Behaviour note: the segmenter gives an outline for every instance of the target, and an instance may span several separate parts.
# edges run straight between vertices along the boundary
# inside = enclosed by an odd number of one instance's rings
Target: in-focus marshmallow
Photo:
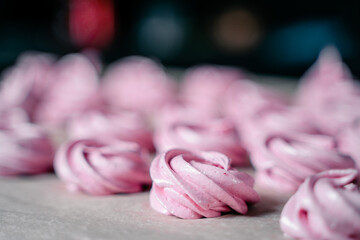
[[[150,171],[153,183],[150,195],[150,205],[157,211],[161,213],[187,219],[194,219],[204,217],[216,217],[231,210],[244,214],[248,211],[247,203],[255,203],[260,200],[259,196],[253,188],[254,181],[250,175],[238,171],[230,167],[230,159],[221,153],[215,152],[191,152],[186,150],[172,149],[157,156],[152,163]]]

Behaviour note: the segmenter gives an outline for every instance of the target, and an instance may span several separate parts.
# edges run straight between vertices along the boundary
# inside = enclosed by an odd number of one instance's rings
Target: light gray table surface
[[[149,193],[125,194],[101,197],[95,197],[67,191],[63,183],[53,174],[45,174],[36,176],[0,179],[0,240],[40,240],[45,239],[60,240],[124,239],[169,240],[184,239],[188,240],[195,239],[212,239],[217,240],[222,239],[251,240],[275,240],[286,239],[280,230],[279,221],[281,210],[287,198],[264,189],[256,188],[261,196],[261,201],[250,208],[248,215],[227,214],[217,218],[206,218],[195,220],[185,220],[159,214],[149,207]],[[289,82],[276,78],[260,77],[259,81],[276,87],[290,93],[294,88],[295,81]]]
[[[0,180],[0,240],[11,240],[29,239],[40,240],[44,239],[61,240],[116,239],[152,239],[157,240],[168,239],[206,239],[269,240],[285,239],[280,231],[279,222],[280,213],[286,198],[275,193],[267,192],[263,189],[258,189],[262,199],[259,203],[252,206],[247,215],[243,215],[232,213],[216,218],[206,218],[194,220],[185,220],[160,214],[151,209],[149,202],[149,192],[97,197],[67,191],[63,183],[53,174],[6,179]]]

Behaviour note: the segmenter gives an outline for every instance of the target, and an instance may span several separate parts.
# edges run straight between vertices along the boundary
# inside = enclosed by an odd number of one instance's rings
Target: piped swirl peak
[[[241,172],[231,167],[231,160],[223,154],[216,152],[192,152],[180,149],[171,149],[157,156],[154,160],[151,166],[150,172],[153,182],[152,189],[150,195],[150,205],[157,211],[164,214],[186,219],[194,219],[204,217],[217,217],[224,213],[232,210],[246,215],[248,209],[247,203],[255,203],[260,200],[259,196],[253,188],[254,180],[250,175]]]

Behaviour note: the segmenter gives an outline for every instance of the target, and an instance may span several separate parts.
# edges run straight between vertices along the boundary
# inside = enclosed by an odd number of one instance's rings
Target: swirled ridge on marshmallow
[[[242,214],[246,214],[248,210],[247,203],[255,203],[259,201],[259,196],[253,188],[253,179],[250,175],[238,171],[230,167],[230,159],[221,153],[215,152],[197,152],[197,153],[179,149],[172,149],[157,156],[151,165],[150,172],[153,183],[150,195],[150,205],[157,211],[161,213],[187,219],[194,219],[204,217],[216,217],[232,209]]]
[[[283,192],[287,192],[291,193],[296,191],[299,185],[304,181],[306,177],[310,176],[319,172],[331,169],[336,169],[355,168],[355,163],[352,158],[342,154],[338,151],[337,144],[334,138],[329,136],[323,135],[300,133],[284,133],[280,134],[278,133],[273,135],[269,134],[267,138],[258,144],[256,150],[251,152],[251,160],[256,170],[257,183],[261,184]]]
[[[360,196],[359,185],[355,183],[359,177],[358,172],[354,169],[346,169],[344,170],[330,170],[311,176],[300,186],[298,190],[289,200],[286,204],[282,212],[280,221],[281,229],[288,235],[297,239],[316,240],[351,240],[360,239]]]
[[[245,165],[249,163],[247,153],[240,140],[238,132],[233,122],[227,119],[213,119],[205,122],[194,121],[190,122],[182,121],[174,122],[159,128],[155,133],[154,141],[156,148],[159,152],[165,151],[174,148],[182,148],[190,150],[215,151],[221,152],[231,158],[233,165]]]
[[[55,169],[56,173],[68,186],[70,190],[78,190],[93,195],[106,195],[118,193],[129,193],[141,191],[144,185],[150,185],[151,181],[149,174],[150,163],[148,153],[141,148],[136,143],[126,142],[110,139],[78,139],[76,140],[71,140],[63,145],[58,151],[55,158]]]
[[[0,176],[13,176],[11,175],[34,174],[42,173],[52,169],[54,153],[54,146],[47,132],[41,127],[29,122],[24,111],[20,109],[13,109],[9,110],[3,111],[0,114]]]

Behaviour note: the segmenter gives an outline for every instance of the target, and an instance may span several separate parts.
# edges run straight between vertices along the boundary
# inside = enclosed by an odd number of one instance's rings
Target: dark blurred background
[[[45,51],[61,55],[90,48],[97,49],[105,63],[109,63],[121,57],[135,54],[148,56],[159,59],[165,66],[186,67],[200,63],[226,64],[240,66],[257,73],[293,76],[300,76],[315,60],[321,49],[328,44],[336,46],[354,74],[359,76],[360,72],[360,2],[329,1],[325,4],[307,0],[297,1],[226,1],[160,1],[141,0],[126,1],[104,0],[34,0],[30,1],[20,0],[1,0],[0,5],[0,70],[14,63],[18,55],[24,51],[31,50]]]

